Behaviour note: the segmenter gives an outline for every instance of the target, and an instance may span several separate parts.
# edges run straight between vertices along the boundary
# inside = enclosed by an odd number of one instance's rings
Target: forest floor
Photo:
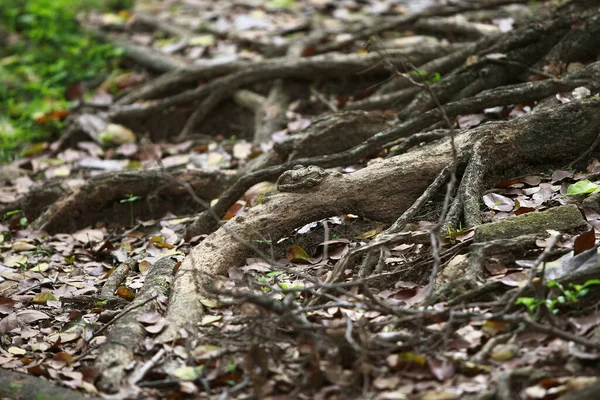
[[[596,2],[460,1],[335,1],[317,0],[161,1],[143,0],[131,10],[108,15],[91,11],[79,17],[83,27],[124,49],[123,69],[97,83],[83,82],[72,89],[78,104],[62,113],[47,114],[39,122],[66,117],[66,130],[58,141],[31,146],[20,159],[0,167],[0,247],[0,396],[12,399],[64,398],[337,399],[419,400],[482,399],[594,399],[600,397],[600,264],[596,245],[600,229],[600,165],[597,146],[600,142],[600,8]]]

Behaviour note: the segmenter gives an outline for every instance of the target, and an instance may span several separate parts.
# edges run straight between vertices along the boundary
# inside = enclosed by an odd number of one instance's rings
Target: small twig
[[[507,316],[499,316],[499,318],[492,318],[494,319],[498,319],[502,321],[514,323],[523,323],[535,330],[553,336],[579,344],[588,348],[589,349],[600,350],[600,343],[596,341],[590,340],[573,334],[559,328],[547,325],[541,324],[532,320],[528,317],[522,317],[509,315]]]
[[[311,94],[315,96],[322,103],[329,108],[329,110],[335,113],[339,112],[339,108],[332,102],[330,101],[321,93],[313,86],[311,86],[310,89]]]
[[[346,316],[346,325],[345,338],[346,340],[351,346],[355,351],[359,352],[361,349],[357,342],[352,337],[353,324],[350,318]]]
[[[30,286],[16,293],[15,295],[21,295],[26,293],[31,290],[39,288],[44,285],[49,283],[53,285],[56,284],[58,277],[58,273],[57,271],[55,275],[52,279],[44,280],[39,283],[32,286]]]
[[[529,71],[532,73],[551,79],[557,78],[553,75],[537,69],[531,67],[526,64],[517,61],[504,59],[505,58],[496,59],[498,58],[486,58],[485,60],[493,63],[509,65],[520,67]]]
[[[140,368],[131,375],[128,380],[129,384],[133,386],[139,382],[145,376],[147,372],[153,368],[163,356],[166,352],[165,349],[160,349],[155,355]]]

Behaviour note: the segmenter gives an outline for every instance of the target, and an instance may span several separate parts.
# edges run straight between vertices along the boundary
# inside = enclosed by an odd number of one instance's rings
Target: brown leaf
[[[44,115],[36,119],[35,118],[35,123],[39,125],[39,124],[43,124],[49,121],[54,121],[61,120],[65,118],[70,114],[70,110],[59,110],[57,111],[51,112]]]
[[[0,296],[0,313],[6,314],[12,312],[13,309],[16,303],[15,301],[7,297],[4,297]]]
[[[242,212],[245,206],[245,202],[238,201],[230,208],[222,219],[224,221],[228,221]]]
[[[579,254],[586,250],[592,249],[595,244],[595,231],[596,230],[592,229],[583,233],[576,237],[574,244],[574,250],[575,254]]]
[[[73,360],[73,357],[69,354],[63,351],[63,352],[56,353],[53,358],[53,360],[65,362],[69,362]]]
[[[117,290],[117,295],[129,301],[131,301],[136,298],[135,297],[135,293],[126,287],[124,286],[120,286]]]
[[[16,314],[19,320],[26,324],[29,323],[37,321],[43,319],[47,319],[50,317],[44,313],[40,311],[34,310],[23,310],[25,311],[21,311]]]

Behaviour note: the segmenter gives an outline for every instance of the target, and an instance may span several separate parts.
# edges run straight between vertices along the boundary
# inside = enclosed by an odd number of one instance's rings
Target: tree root
[[[316,53],[324,53],[336,50],[341,49],[357,41],[380,33],[387,30],[392,30],[410,26],[422,19],[430,17],[443,16],[451,15],[471,10],[479,10],[491,8],[496,8],[508,4],[521,2],[524,0],[486,0],[464,6],[447,5],[430,8],[420,13],[397,17],[385,22],[380,22],[374,25],[366,27],[362,27],[351,33],[348,38],[317,47]]]
[[[73,231],[103,221],[111,223],[129,224],[132,217],[130,208],[119,202],[131,194],[141,197],[143,201],[134,204],[134,217],[147,218],[158,218],[163,216],[166,210],[178,210],[184,214],[193,212],[192,203],[185,189],[159,171],[146,171],[142,172],[128,171],[104,174],[92,179],[52,205],[31,224],[32,229],[42,229],[50,232]],[[216,197],[237,178],[234,173],[211,173],[195,171],[185,171],[175,175],[177,180],[189,183],[207,202]],[[112,218],[107,221],[107,215]]]
[[[212,232],[218,226],[214,219],[214,214],[222,217],[243,194],[251,186],[262,181],[276,179],[280,174],[296,165],[315,165],[325,168],[335,167],[350,162],[356,162],[362,157],[375,153],[388,143],[400,138],[409,136],[436,123],[441,119],[439,110],[434,109],[375,135],[350,150],[325,156],[303,158],[290,161],[245,175],[225,192],[212,208],[212,212],[203,212],[198,218],[187,230],[192,235]],[[537,100],[546,97],[559,91],[571,90],[578,86],[587,85],[594,88],[598,81],[589,81],[595,76],[600,76],[600,61],[590,65],[582,71],[577,71],[561,79],[530,82],[488,90],[474,97],[447,104],[443,108],[446,114],[451,118],[461,114],[470,114],[490,107]],[[585,76],[591,79],[579,79]]]
[[[101,372],[96,384],[99,389],[108,393],[116,393],[120,390],[126,367],[134,360],[134,353],[144,341],[146,331],[138,320],[139,316],[147,312],[161,310],[159,296],[168,290],[173,270],[176,262],[172,259],[166,257],[157,261],[149,271],[144,283],[135,300],[128,307],[129,311],[115,323],[107,337],[107,341],[101,347],[94,364]]]
[[[148,105],[135,107],[124,107],[125,104],[131,104],[132,95],[126,100],[122,99],[119,103],[123,105],[112,110],[113,119],[128,116],[136,116],[140,117],[171,106],[201,100],[216,91],[224,92],[218,97],[221,99],[232,94],[235,89],[256,82],[281,78],[298,78],[311,80],[320,77],[339,77],[353,75],[362,71],[371,74],[381,74],[385,72],[382,67],[372,68],[379,60],[379,54],[330,54],[295,60],[284,57],[249,64],[245,63],[235,66],[207,69],[191,70],[175,72],[164,78],[157,78],[161,81],[151,83],[152,89],[140,89],[154,97],[158,94],[183,83],[193,82],[207,74],[221,76],[202,86],[153,103]],[[421,50],[398,50],[389,53],[393,60],[400,62],[407,60],[418,65],[433,59],[439,56],[440,48],[431,49],[427,47]],[[139,95],[135,95],[136,101],[140,99]],[[223,76],[226,72],[230,72],[228,76]]]
[[[377,220],[390,221],[410,207],[452,160],[448,140],[434,143],[373,165],[349,175],[325,173],[318,183],[303,184],[302,180],[284,185],[294,190],[265,199],[264,203],[233,219],[194,248],[179,269],[168,313],[170,337],[181,328],[181,321],[193,322],[199,312],[191,306],[198,303],[200,289],[194,283],[199,277],[226,273],[231,266],[239,265],[249,253],[247,243],[264,236],[275,240],[285,234],[293,227],[333,215],[351,213]],[[462,153],[470,153],[475,145],[483,152],[486,168],[482,173],[496,172],[516,162],[531,163],[550,162],[564,159],[580,152],[596,139],[596,129],[600,116],[597,112],[600,100],[590,99],[562,105],[549,110],[541,110],[508,122],[488,123],[456,137],[456,145]],[[320,191],[318,196],[310,195],[316,190]]]

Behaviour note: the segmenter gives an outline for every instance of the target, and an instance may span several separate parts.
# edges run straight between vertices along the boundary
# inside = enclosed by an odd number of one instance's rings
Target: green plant
[[[563,294],[556,298],[557,304],[564,305],[568,305],[572,307],[579,307],[580,300],[589,293],[589,287],[595,285],[600,285],[600,279],[587,280],[583,285],[569,283],[569,289],[565,289],[563,285],[556,281],[551,281],[547,284],[549,288],[556,287]]]
[[[108,300],[106,299],[105,300],[97,301],[96,304],[98,307],[104,307],[108,302]]]
[[[18,214],[22,212],[22,210],[12,210],[7,212],[3,215],[2,220],[3,222],[7,220],[10,217],[14,215]]]
[[[92,35],[81,30],[75,18],[78,11],[88,4],[85,0],[3,0],[0,15],[0,25],[18,37],[18,41],[10,41],[7,46],[0,46],[0,120],[0,159],[6,160],[15,157],[15,149],[26,142],[47,139],[58,132],[61,127],[65,113],[57,114],[50,118],[39,118],[53,112],[66,110],[70,105],[63,95],[69,86],[78,82],[97,78],[109,72],[110,66],[121,53],[110,45],[98,43]]]
[[[556,287],[560,292],[562,294],[553,299],[540,299],[529,297],[519,297],[516,302],[517,305],[524,305],[528,310],[532,314],[536,313],[540,307],[545,306],[549,310],[556,315],[559,311],[559,307],[564,306],[574,308],[578,308],[580,305],[580,300],[589,293],[589,287],[595,285],[600,285],[600,279],[587,280],[583,285],[569,283],[569,288],[565,289],[563,285],[556,281],[550,281],[546,287],[551,288]]]
[[[228,373],[232,373],[236,371],[237,367],[237,366],[236,362],[234,358],[232,358],[229,364],[223,368],[223,371]]]
[[[464,232],[464,228],[462,226],[462,221],[459,225],[459,227],[457,230],[453,230],[451,227],[447,227],[447,238],[452,240],[456,238],[456,237]]]
[[[128,194],[126,198],[121,200],[120,201],[121,204],[125,203],[129,203],[130,207],[130,212],[131,226],[133,227],[135,223],[134,217],[133,204],[135,202],[141,199],[141,197],[140,196],[136,196],[132,194]]]
[[[437,72],[430,73],[430,74],[423,70],[413,70],[409,72],[409,75],[414,78],[422,78],[423,82],[424,80],[426,84],[432,84],[440,81],[442,78],[441,74]]]
[[[18,269],[22,270],[20,271],[25,271],[27,269],[28,265],[28,263],[26,262],[19,262],[18,264],[17,262]]]

